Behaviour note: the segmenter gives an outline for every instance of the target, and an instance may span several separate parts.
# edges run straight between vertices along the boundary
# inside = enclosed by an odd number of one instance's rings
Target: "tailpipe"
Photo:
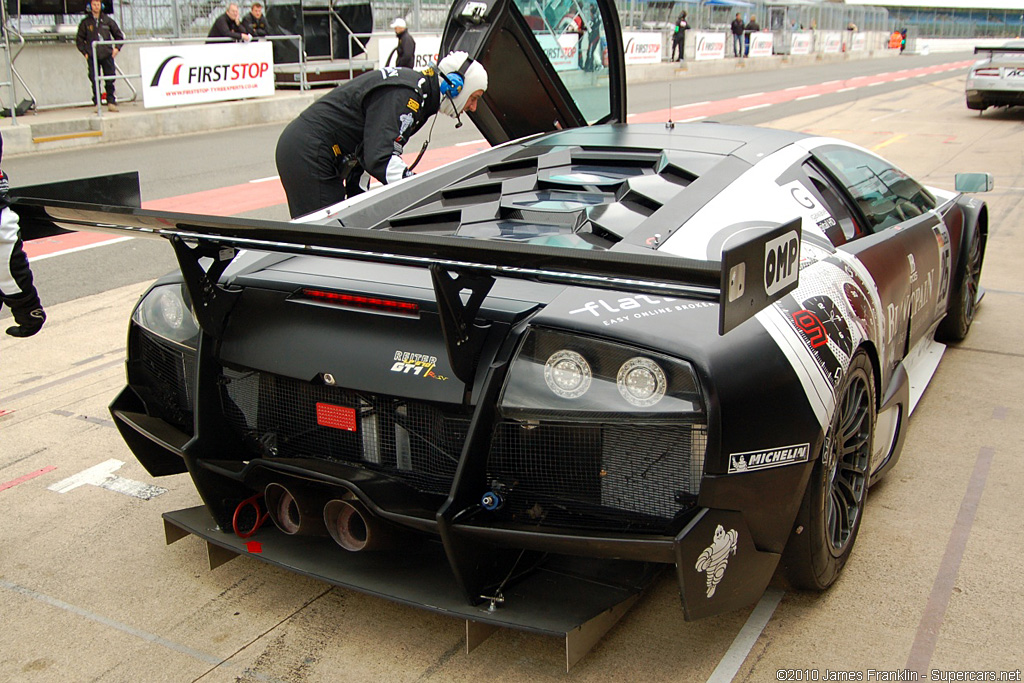
[[[330,535],[341,547],[352,552],[383,550],[395,547],[406,534],[403,530],[383,520],[369,512],[361,502],[354,498],[330,500],[324,508],[324,522]]]
[[[274,524],[284,533],[290,535],[312,536],[323,535],[326,530],[318,501],[307,496],[297,495],[280,483],[269,483],[265,490],[265,502],[270,516]]]

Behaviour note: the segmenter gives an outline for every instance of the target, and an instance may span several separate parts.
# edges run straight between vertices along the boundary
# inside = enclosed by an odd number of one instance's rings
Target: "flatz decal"
[[[724,577],[728,564],[730,555],[735,555],[738,547],[738,533],[733,529],[725,531],[723,525],[718,525],[714,533],[714,538],[712,542],[701,554],[696,561],[695,568],[697,572],[706,573],[706,598],[710,598],[714,595],[718,585]]]
[[[662,296],[658,297],[641,294],[633,296],[627,296],[612,300],[599,299],[586,302],[581,307],[568,311],[569,315],[589,314],[594,317],[602,318],[601,324],[608,326],[639,320],[658,315],[714,306],[711,302],[698,302],[684,301],[671,297]]]
[[[766,450],[731,454],[728,469],[729,473],[746,472],[754,471],[788,465],[808,461],[809,455],[809,443],[805,443]]]

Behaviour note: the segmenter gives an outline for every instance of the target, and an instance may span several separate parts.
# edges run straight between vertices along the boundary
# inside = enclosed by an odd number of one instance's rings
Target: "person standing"
[[[586,38],[587,40],[585,58],[582,67],[585,72],[594,72],[600,68],[601,62],[596,53],[601,42],[602,24],[597,4],[589,4],[589,21],[585,23]]]
[[[263,16],[263,5],[257,1],[251,5],[251,10],[241,22],[241,26],[242,32],[247,33],[254,38],[259,38],[269,36],[269,29],[266,17]]]
[[[4,172],[0,169],[0,310],[5,305],[10,308],[16,325],[7,328],[6,334],[16,337],[27,337],[36,334],[44,324],[46,316],[33,282],[33,278],[27,257],[23,249],[20,233],[19,217],[10,207],[8,178]],[[0,159],[2,159],[2,137],[0,137]]]
[[[113,18],[102,12],[102,0],[91,0],[89,13],[79,24],[76,39],[77,49],[86,57],[93,104],[96,105],[96,95],[98,90],[105,90],[107,107],[110,112],[117,112],[114,78],[116,68],[114,59],[120,51],[121,44],[103,44],[96,46],[96,64],[92,56],[92,43],[99,41],[123,41],[125,36]],[[106,80],[97,87],[97,79],[96,68],[97,64]]]
[[[208,34],[208,39],[225,38],[229,38],[237,42],[249,42],[252,38],[251,34],[245,32],[239,22],[239,9],[237,3],[230,3],[227,7],[226,11],[216,19]],[[214,43],[220,41],[208,40],[207,43]]]
[[[685,33],[689,28],[687,17],[687,13],[684,9],[680,14],[677,19],[673,36],[672,53],[672,61],[676,61],[676,53],[678,49],[678,61],[684,61],[685,41]]]
[[[440,111],[457,119],[463,111],[473,112],[487,87],[488,77],[484,66],[461,51],[449,53],[439,64],[420,71],[405,68],[387,67],[365,73],[337,87],[312,104],[285,128],[279,139],[276,150],[276,162],[281,182],[285,190],[291,217],[296,218],[332,205],[367,190],[370,175],[387,186],[413,174],[402,158],[404,146],[429,118]]]
[[[396,18],[391,25],[398,39],[396,66],[400,67],[415,68],[415,41],[412,37],[407,28],[407,24],[404,18]]]
[[[738,58],[742,55],[744,26],[740,13],[737,13],[730,27],[733,38],[733,49],[734,57]]]
[[[752,33],[758,32],[761,30],[756,18],[756,16],[751,16],[750,20],[744,29],[745,37],[744,57],[749,55],[750,42]]]

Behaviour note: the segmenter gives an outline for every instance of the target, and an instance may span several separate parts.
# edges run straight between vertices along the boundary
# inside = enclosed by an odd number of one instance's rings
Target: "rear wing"
[[[702,299],[719,302],[719,333],[724,334],[797,287],[799,265],[800,219],[745,232],[751,236],[723,250],[723,262],[689,259],[648,251],[600,251],[392,232],[323,225],[186,214],[31,197],[23,193],[14,203],[36,232],[64,229],[168,240],[174,248],[203,332],[219,337],[237,292],[220,283],[220,277],[239,250],[247,249],[301,255],[310,255],[426,268],[430,270],[446,337],[451,337],[450,350],[471,339],[475,315],[496,277],[502,277],[600,289]],[[471,292],[466,300],[461,295],[465,289]]]
[[[974,50],[975,55],[982,52],[993,53],[1017,53],[1019,54],[1024,53],[1024,46],[1016,47],[989,47],[977,46]]]

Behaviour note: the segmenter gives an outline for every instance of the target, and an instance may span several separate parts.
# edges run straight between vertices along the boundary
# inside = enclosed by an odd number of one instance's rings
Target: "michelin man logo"
[[[732,466],[729,471],[742,472],[748,470],[747,462],[743,454],[735,454],[731,456],[732,458]]]
[[[730,554],[735,555],[738,547],[738,534],[733,528],[726,532],[722,525],[718,525],[714,533],[714,538],[711,544],[701,554],[698,558],[695,567],[697,572],[706,572],[707,580],[707,598],[711,598],[715,593],[717,586],[723,578],[727,568]]]
[[[414,116],[410,113],[405,113],[399,116],[400,123],[400,127],[399,136],[404,135],[407,130],[413,125],[414,121]]]

